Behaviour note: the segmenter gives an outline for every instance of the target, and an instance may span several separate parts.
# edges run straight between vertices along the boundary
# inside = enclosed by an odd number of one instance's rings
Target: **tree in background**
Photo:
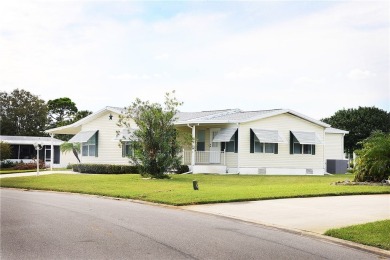
[[[48,111],[48,120],[47,129],[54,128],[71,124],[91,114],[92,112],[87,110],[83,110],[79,111],[76,105],[70,98],[66,97],[56,99],[47,101]],[[66,141],[70,139],[73,135],[58,135],[57,138]],[[76,158],[78,157],[74,151]]]
[[[369,137],[361,142],[362,149],[356,151],[357,156],[355,167],[355,181],[381,181],[389,178],[390,174],[390,133],[385,133],[378,131],[376,131]]]
[[[149,103],[149,101],[142,101],[137,98],[127,110],[124,116],[121,116],[118,124],[130,128],[129,119],[133,119],[138,129],[134,131],[131,138],[134,152],[130,157],[131,161],[139,168],[140,173],[144,176],[151,176],[157,178],[162,178],[166,177],[165,173],[170,169],[177,168],[180,164],[180,158],[178,155],[180,148],[177,137],[177,132],[174,125],[175,117],[178,111],[177,109],[182,103],[177,101],[176,97],[171,97],[169,93],[166,93],[164,107],[157,103]]]
[[[79,110],[75,115],[71,122],[72,123],[76,122],[91,114],[92,114],[92,112],[88,110]]]
[[[48,113],[48,128],[51,128],[58,127],[70,124],[78,111],[76,105],[70,98],[66,97],[56,99],[47,101]]]
[[[362,147],[360,142],[369,137],[372,132],[376,130],[386,132],[390,132],[390,113],[375,107],[360,107],[357,109],[343,109],[338,111],[331,117],[322,119],[322,121],[329,124],[333,127],[349,131],[349,133],[345,137],[345,149],[348,154],[352,154],[354,150],[358,149]]]
[[[1,141],[0,142],[0,162],[6,160],[10,159],[12,154],[12,150],[11,145],[5,142]]]
[[[10,93],[4,92],[0,92],[0,131],[2,135],[23,136],[43,136],[47,119],[47,108],[45,101],[27,91],[16,89]]]

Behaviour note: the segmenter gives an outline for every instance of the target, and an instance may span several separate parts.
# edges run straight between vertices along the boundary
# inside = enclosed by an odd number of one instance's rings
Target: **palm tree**
[[[65,154],[71,151],[72,151],[79,163],[81,162],[78,155],[80,152],[80,143],[74,143],[64,142],[60,147],[61,152],[65,153]]]

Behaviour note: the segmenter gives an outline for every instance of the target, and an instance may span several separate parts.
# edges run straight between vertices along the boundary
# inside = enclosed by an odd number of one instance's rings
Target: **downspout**
[[[239,162],[240,163],[239,159],[240,155],[239,157],[240,153],[239,145],[240,141],[239,143],[240,137],[240,123],[237,123],[238,129],[237,127],[238,134],[237,149],[237,173],[239,176],[240,172],[240,166]]]
[[[53,143],[54,139],[54,134],[52,133],[50,133],[51,139],[51,149],[50,158],[51,156],[50,161],[50,171],[54,170],[53,169],[54,157],[54,147]]]

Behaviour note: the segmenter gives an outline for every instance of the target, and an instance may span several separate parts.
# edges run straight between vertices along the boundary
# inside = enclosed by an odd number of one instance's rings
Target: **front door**
[[[213,142],[214,137],[219,133],[220,129],[218,128],[211,128],[210,131],[210,163],[220,163],[220,142]]]

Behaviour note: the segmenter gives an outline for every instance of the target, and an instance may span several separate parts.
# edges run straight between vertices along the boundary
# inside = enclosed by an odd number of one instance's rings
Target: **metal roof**
[[[239,109],[226,109],[224,110],[218,110],[194,112],[179,112],[176,116],[175,125],[200,124],[217,124],[240,123],[248,122],[287,113],[312,123],[327,128],[331,126],[318,120],[309,117],[289,109],[276,109],[252,111],[243,111]],[[109,112],[119,114],[123,114],[126,112],[125,108],[108,106],[82,119],[70,125],[60,127],[46,130],[47,133],[62,134],[76,134],[81,131],[81,126],[99,117],[103,114]]]
[[[51,137],[47,137],[19,136],[7,136],[1,135],[0,137],[0,141],[2,141],[11,144],[17,144],[24,145],[22,144],[28,145],[32,145],[36,143],[39,143],[43,145],[51,145],[52,141]],[[60,145],[65,142],[64,141],[54,138],[53,139],[53,145]]]
[[[91,131],[84,131],[80,132],[71,138],[68,142],[71,143],[79,143],[88,142],[88,141],[97,131],[98,130],[93,130]]]
[[[349,134],[349,131],[347,131],[335,128],[330,127],[325,129],[325,133],[340,134]]]

